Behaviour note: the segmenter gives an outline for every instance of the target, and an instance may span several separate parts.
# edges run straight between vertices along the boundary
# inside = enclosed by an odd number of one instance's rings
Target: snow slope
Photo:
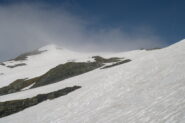
[[[10,61],[4,62],[7,66],[9,65],[13,65],[17,64],[24,63],[27,65],[13,68],[14,69],[3,66],[0,66],[0,72],[4,74],[0,76],[0,87],[6,86],[12,82],[17,79],[30,78],[36,77],[41,75],[43,74],[52,68],[60,64],[66,63],[66,62],[75,60],[76,61],[83,61],[90,60],[90,54],[86,54],[73,52],[65,49],[58,48],[57,46],[53,45],[49,45],[39,49],[39,51],[47,51],[37,55],[29,56],[27,60],[23,61]]]
[[[184,74],[185,66],[185,40],[181,41],[164,49],[150,51],[140,50],[122,53],[100,54],[104,57],[110,57],[115,56],[128,58],[132,60],[131,62],[110,68],[106,69],[99,69],[53,84],[20,92],[2,96],[0,96],[0,101],[4,101],[32,97],[39,94],[51,92],[66,87],[76,85],[82,86],[83,87],[65,96],[53,100],[49,100],[32,107],[26,109],[20,112],[0,119],[0,123],[69,123],[185,123],[185,72]],[[27,65],[11,69],[6,67],[0,66],[0,71],[5,72],[0,78],[0,86],[7,85],[17,78],[34,77],[42,74],[53,67],[59,64],[64,63],[70,60],[83,61],[92,60],[91,57],[96,54],[86,54],[73,52],[63,49],[59,49],[54,46],[48,46],[39,50],[48,50],[48,51],[38,55],[30,56],[28,60],[24,61]],[[7,64],[12,64],[8,62],[4,62]]]

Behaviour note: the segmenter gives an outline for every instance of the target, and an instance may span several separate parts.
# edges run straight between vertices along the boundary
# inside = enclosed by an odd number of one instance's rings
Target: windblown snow
[[[78,76],[73,77],[53,84],[32,89],[26,88],[27,90],[2,96],[0,96],[0,100],[1,102],[10,100],[23,99],[58,90],[70,86],[79,85],[81,88],[65,96],[60,97],[56,99],[46,101],[17,113],[1,118],[0,123],[184,123],[185,121],[185,44],[185,40],[181,41],[168,47],[161,49],[148,51],[144,50],[137,50],[129,52],[117,53],[85,53],[75,52],[65,49],[60,48],[54,45],[49,45],[40,49],[40,51],[47,50],[47,51],[37,55],[29,56],[27,60],[21,61],[8,61],[3,63],[6,65],[12,65],[20,63],[24,63],[27,65],[13,68],[9,68],[0,64],[0,76],[0,87],[4,87],[17,79],[30,78],[36,77],[43,74],[55,66],[71,61],[93,61],[92,56],[98,55],[106,58],[113,57],[124,57],[132,60],[131,62],[106,69],[97,69]]]

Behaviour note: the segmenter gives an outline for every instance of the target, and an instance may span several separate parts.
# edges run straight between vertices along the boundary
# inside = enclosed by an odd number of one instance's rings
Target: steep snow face
[[[185,66],[185,40],[183,40],[178,43],[163,49],[150,51],[134,51],[125,53],[107,54],[101,54],[102,56],[107,57],[115,56],[128,58],[132,60],[131,62],[110,68],[106,69],[98,69],[54,84],[24,91],[7,95],[1,96],[0,100],[3,101],[32,97],[39,94],[51,92],[68,86],[78,85],[83,87],[82,88],[67,95],[56,99],[47,101],[30,108],[26,109],[23,111],[0,119],[0,122],[5,123],[25,123],[23,122],[32,123],[87,123],[185,123],[185,72],[184,74]],[[92,54],[85,54],[85,55],[73,53],[63,50],[59,51],[55,48],[44,53],[42,55],[29,57],[27,63],[30,67],[31,72],[26,74],[35,73],[36,76],[39,72],[33,70],[41,65],[41,67],[38,71],[44,71],[40,70],[46,63],[39,61],[39,58],[47,61],[47,64],[57,64],[60,62],[65,62],[72,59],[79,60],[88,60]],[[63,53],[61,60],[57,61],[55,57],[60,55],[55,52]],[[35,64],[35,68],[31,69],[31,64]],[[68,56],[64,54],[68,52]],[[53,61],[49,58],[55,59]],[[47,68],[52,67],[52,65]],[[19,68],[15,68],[15,70]]]
[[[115,55],[116,56],[116,54],[110,53],[80,53],[61,48],[55,45],[51,44],[52,45],[48,45],[37,50],[41,51],[45,51],[40,54],[29,56],[28,57],[26,60],[20,61],[10,61],[4,62],[5,66],[0,65],[0,87],[6,86],[18,79],[32,78],[35,77],[39,76],[43,74],[52,68],[56,67],[57,65],[66,63],[67,62],[75,61],[76,62],[80,62],[93,61],[92,56],[100,55],[108,58],[113,56]],[[25,64],[27,65],[19,66],[14,68],[10,68],[6,67],[7,66],[13,66],[18,64]],[[134,54],[139,54],[141,53],[145,51],[133,51]],[[123,53],[119,54],[117,54],[117,56],[123,55]]]

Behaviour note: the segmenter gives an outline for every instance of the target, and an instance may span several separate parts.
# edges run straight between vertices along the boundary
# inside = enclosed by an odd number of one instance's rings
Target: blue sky
[[[68,23],[68,25],[74,25],[75,29],[77,33],[72,32],[73,36],[67,36],[71,31],[64,36],[63,36],[66,41],[72,43],[60,42],[68,47],[72,44],[76,44],[72,48],[76,47],[76,45],[84,42],[73,41],[74,39],[81,40],[86,40],[87,47],[91,47],[87,45],[92,43],[94,49],[102,49],[102,47],[98,47],[94,44],[98,44],[100,42],[100,46],[108,45],[104,49],[123,50],[130,50],[140,48],[148,48],[160,46],[166,46],[176,42],[184,38],[185,32],[185,18],[184,14],[185,10],[185,0],[0,0],[0,5],[3,11],[3,16],[8,11],[15,14],[11,14],[16,16],[16,12],[21,14],[16,17],[9,16],[5,16],[1,17],[0,19],[11,18],[11,20],[19,21],[23,21],[25,24],[29,23],[18,18],[26,18],[23,16],[31,15],[35,16],[29,16],[30,19],[33,18],[34,23],[37,18],[34,13],[38,13],[38,11],[42,15],[46,14],[44,17],[49,19],[44,20],[40,19],[36,24],[42,21],[47,25],[51,25],[57,21],[57,25],[54,25],[44,30],[51,31],[53,28],[55,33],[51,36],[48,35],[49,38],[54,39],[54,34],[56,40],[61,39],[57,37],[65,31],[55,27],[59,27],[66,22],[60,24],[60,21],[64,19],[73,24]],[[10,11],[8,10],[13,10],[11,6],[18,6],[23,4],[27,6],[21,8],[26,8],[25,13],[22,13],[15,7],[17,11]],[[41,43],[36,43],[31,47],[19,50],[16,54],[25,51],[25,49],[29,49],[29,50],[38,45],[39,46],[44,45],[49,42]],[[121,45],[127,44],[126,42],[131,42],[133,39],[133,44],[129,44],[128,49],[119,47],[121,43]],[[40,5],[45,5],[41,10],[35,11],[35,6]],[[106,39],[107,35],[112,35],[112,40]],[[141,40],[145,40],[145,42],[138,43],[137,39]],[[33,11],[27,9],[30,4]],[[72,27],[64,27],[68,30],[72,29]],[[83,35],[88,35],[88,37],[94,37],[89,39]],[[6,53],[6,51],[0,47],[2,52]],[[4,38],[6,42],[11,39]],[[51,21],[49,18],[57,18],[56,20],[52,19]],[[111,47],[112,44],[115,44],[115,47]],[[13,25],[11,29],[17,27]],[[47,24],[46,20],[48,21],[51,24]],[[61,41],[57,41],[53,43],[58,43]],[[66,13],[63,15],[59,14],[61,13]],[[16,38],[12,36],[12,40]],[[19,38],[16,40],[24,40]],[[26,44],[30,46],[30,44],[27,42]],[[8,57],[15,55],[14,53]],[[61,15],[61,18],[56,17]],[[29,29],[29,34],[32,34]],[[29,24],[33,22],[30,20]],[[48,33],[42,32],[46,35]],[[4,59],[5,57],[0,58],[0,59]],[[82,32],[79,35],[78,32]],[[104,39],[105,41],[99,41]],[[8,46],[9,43],[5,44]],[[150,41],[153,43],[148,43]],[[136,46],[134,46],[135,42]],[[0,33],[1,36],[1,30]]]
[[[103,27],[120,26],[125,27],[128,31],[132,31],[132,27],[135,27],[144,25],[154,29],[158,35],[160,35],[166,41],[169,43],[173,43],[183,38],[184,38],[185,30],[185,18],[184,14],[185,10],[185,1],[183,0],[0,0],[1,5],[2,4],[9,4],[19,2],[38,2],[38,1],[50,4],[51,6],[56,7],[64,6],[74,13],[91,18],[97,18],[98,20],[97,27],[105,26]]]

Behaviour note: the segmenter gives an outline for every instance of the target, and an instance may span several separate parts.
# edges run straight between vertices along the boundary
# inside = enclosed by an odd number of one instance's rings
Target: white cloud
[[[0,60],[8,59],[9,58],[14,57],[20,53],[34,49],[50,43],[55,43],[65,47],[77,50],[91,51],[95,50],[104,51],[122,51],[143,48],[147,48],[156,47],[164,45],[161,41],[160,38],[153,34],[151,30],[144,27],[138,29],[132,34],[127,32],[123,29],[119,27],[111,28],[92,29],[87,27],[92,26],[92,21],[88,20],[88,17],[83,17],[83,19],[79,16],[71,13],[63,8],[55,8],[50,6],[46,4],[32,4],[15,4],[3,6],[0,6]]]

